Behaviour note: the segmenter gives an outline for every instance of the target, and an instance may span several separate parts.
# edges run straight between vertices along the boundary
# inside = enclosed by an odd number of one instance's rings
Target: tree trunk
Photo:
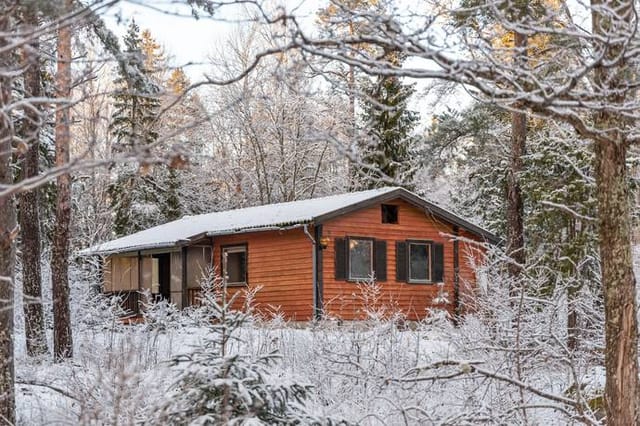
[[[579,340],[578,317],[578,313],[576,308],[577,300],[577,294],[578,289],[571,287],[567,291],[567,304],[568,308],[567,319],[567,348],[572,351],[575,351],[578,347]]]
[[[617,426],[637,424],[640,418],[637,340],[636,285],[633,267],[631,244],[631,218],[626,165],[627,143],[624,133],[619,130],[633,128],[635,123],[628,122],[611,107],[595,114],[594,124],[602,133],[594,142],[600,255],[605,308],[605,359],[606,381],[604,398],[607,424]],[[636,30],[636,21],[633,1],[609,1],[591,0],[593,33],[607,41],[595,47],[602,50],[604,62],[594,69],[594,86],[608,97],[609,105],[623,105],[627,96],[633,96],[628,90],[628,73],[637,73],[635,65],[627,64],[623,53],[625,46],[624,37],[611,38],[612,31],[618,34],[633,34]]]
[[[564,270],[562,270],[563,275],[571,280],[571,276],[575,279],[569,281],[566,289],[567,301],[567,347],[570,351],[574,351],[578,349],[579,341],[579,332],[578,323],[579,317],[577,308],[578,302],[578,296],[584,280],[574,262]],[[575,219],[569,219],[566,230],[567,234],[567,242],[576,241],[582,232],[577,231],[576,223]]]
[[[41,255],[40,224],[38,205],[38,188],[18,194],[19,208],[18,212],[21,236],[21,248],[22,256],[25,333],[27,353],[31,356],[38,356],[48,353],[42,304],[40,259]],[[22,131],[23,139],[29,142],[28,150],[20,159],[20,180],[38,175],[39,146],[40,130],[45,121],[41,109],[36,105],[32,105],[24,110],[26,118]],[[30,51],[23,52],[23,58],[28,67],[25,72],[24,81],[26,96],[35,98],[41,96],[40,64],[38,55],[39,43],[36,37],[30,45]],[[24,20],[26,25],[31,28],[36,28],[38,24],[37,16],[32,9],[27,7],[24,13]]]
[[[637,424],[639,391],[638,370],[636,302],[636,284],[632,266],[631,235],[631,227],[628,186],[626,171],[626,147],[624,141],[600,141],[595,142],[596,180],[598,193],[599,239],[605,309],[605,363],[606,371],[605,404],[608,425],[628,425]]]
[[[7,114],[0,114],[0,416],[4,424],[15,424],[14,358],[13,337],[13,300],[15,243],[16,231],[14,197],[1,195],[3,186],[12,184],[13,178],[11,170],[12,136],[12,125]],[[0,73],[0,109],[4,109],[11,101],[11,78],[12,54],[5,53],[0,56],[0,69],[4,72]],[[6,46],[9,42],[3,34],[11,34],[9,22],[10,13],[0,16],[0,46]],[[11,5],[4,1],[0,1],[0,6],[5,10],[10,10]]]
[[[515,278],[519,275],[525,262],[523,215],[524,213],[522,193],[519,181],[523,166],[522,156],[525,154],[527,122],[526,112],[514,111],[511,118],[511,141],[510,160],[506,183],[507,200],[506,207],[507,221],[506,225],[507,231],[507,254],[511,259],[508,268],[509,275]],[[514,32],[515,62],[522,62],[526,61],[527,36],[520,33]],[[517,109],[521,106],[517,104],[513,107]]]
[[[54,328],[54,358],[58,360],[72,356],[72,337],[69,301],[69,281],[68,277],[69,255],[69,233],[71,206],[70,193],[70,173],[64,173],[57,178],[56,185],[57,190],[56,219],[53,237],[52,257],[51,261]],[[71,72],[71,29],[68,25],[58,29],[56,87],[58,100],[70,98]],[[69,164],[70,126],[70,116],[69,105],[58,104],[56,111],[55,137],[56,145],[56,166],[61,168]],[[70,11],[70,0],[66,0],[66,7]]]

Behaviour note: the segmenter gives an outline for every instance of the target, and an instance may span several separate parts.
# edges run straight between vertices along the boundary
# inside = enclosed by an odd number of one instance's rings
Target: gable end
[[[343,215],[380,203],[384,203],[396,199],[401,199],[418,208],[424,210],[429,214],[444,220],[452,225],[461,227],[474,234],[493,244],[497,244],[499,240],[497,236],[471,223],[440,207],[421,198],[402,188],[399,188],[395,190],[345,207],[315,218],[315,222],[319,224]]]

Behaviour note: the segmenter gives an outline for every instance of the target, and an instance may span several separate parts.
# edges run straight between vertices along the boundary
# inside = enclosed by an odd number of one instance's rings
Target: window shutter
[[[439,282],[443,282],[444,272],[444,248],[443,244],[438,244],[434,243],[432,246],[432,257],[431,261],[432,271],[432,281],[437,283]]]
[[[337,280],[346,280],[347,277],[346,272],[346,258],[347,252],[346,240],[343,238],[335,238],[335,278]]]
[[[382,240],[375,240],[374,252],[375,260],[374,266],[375,276],[376,281],[387,281],[387,258],[386,241]]]
[[[396,244],[396,281],[407,281],[407,243],[398,241]]]

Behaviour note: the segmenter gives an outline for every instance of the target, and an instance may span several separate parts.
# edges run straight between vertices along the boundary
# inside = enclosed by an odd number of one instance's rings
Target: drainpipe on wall
[[[313,319],[318,320],[320,317],[320,309],[321,298],[319,293],[318,282],[318,276],[317,259],[318,255],[317,244],[317,240],[310,233],[308,229],[308,224],[303,224],[303,230],[306,236],[308,237],[312,244],[312,279],[313,301]],[[313,232],[317,234],[317,229]]]
[[[138,315],[141,313],[141,309],[140,305],[141,301],[141,296],[143,277],[143,265],[141,251],[138,251],[138,290],[136,295],[134,299],[137,303],[135,309],[135,314]]]
[[[459,227],[454,225],[453,232],[455,238],[453,242],[453,253],[454,283],[454,322],[456,325],[461,314],[460,291],[459,266]]]
[[[324,309],[323,302],[323,251],[324,247],[322,241],[323,226],[320,224],[315,224],[314,229],[315,241],[317,242],[315,246],[316,260],[315,266],[316,272],[316,282],[315,291],[317,304],[314,305],[315,313],[315,318],[318,320],[322,319]]]

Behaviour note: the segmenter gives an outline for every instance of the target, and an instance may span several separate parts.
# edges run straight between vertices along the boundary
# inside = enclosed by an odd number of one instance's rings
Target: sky
[[[183,4],[185,0],[125,0],[118,3],[103,15],[108,26],[120,36],[124,35],[130,19],[133,18],[142,30],[149,29],[156,40],[164,47],[165,51],[173,60],[171,66],[182,66],[192,82],[195,83],[203,80],[203,74],[211,71],[209,57],[220,49],[235,28],[242,25],[243,10],[239,7],[226,7],[217,20],[206,16],[196,19],[191,15],[191,10]],[[410,107],[420,112],[424,123],[429,123],[429,118],[436,112],[442,112],[449,107],[458,109],[470,104],[471,98],[459,89],[445,101],[427,90],[429,82],[423,80],[415,82],[417,91],[410,101]],[[303,26],[307,26],[310,32],[317,12],[326,2],[322,0],[285,0],[286,7],[300,18]]]
[[[184,66],[185,71],[193,82],[201,79],[203,73],[207,72],[208,66],[208,58],[220,44],[224,43],[235,27],[239,25],[238,18],[242,13],[242,9],[238,7],[227,7],[219,19],[212,19],[206,16],[196,19],[192,16],[189,8],[181,4],[177,4],[175,0],[132,0],[121,1],[103,15],[109,27],[121,37],[125,32],[129,21],[132,17],[142,30],[149,29],[154,37],[174,60],[173,66]],[[303,14],[308,16],[320,7],[321,1],[287,0],[287,7],[295,8]]]

